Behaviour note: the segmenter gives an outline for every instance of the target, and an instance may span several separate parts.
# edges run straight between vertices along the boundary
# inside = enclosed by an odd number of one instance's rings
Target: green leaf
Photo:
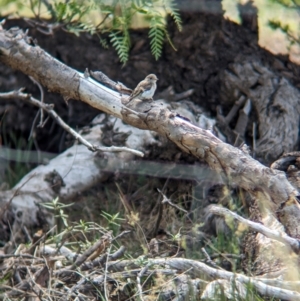
[[[109,35],[110,39],[110,40],[113,46],[116,50],[120,60],[124,65],[128,60],[129,54],[129,39],[128,41],[129,35],[118,35],[118,33],[114,32],[113,32]]]
[[[158,60],[162,53],[163,44],[165,36],[165,29],[161,24],[161,23],[157,17],[156,15],[151,21],[151,27],[149,31],[149,37],[151,40],[150,39],[151,52],[155,58],[157,60]]]
[[[57,13],[56,15],[57,17],[57,21],[59,21],[63,20],[65,15],[67,11],[67,5],[65,3],[59,2],[60,3],[55,3],[54,6]]]
[[[166,12],[171,15],[179,31],[183,30],[182,29],[182,21],[180,16],[178,6],[177,8],[177,3],[173,0],[164,0],[164,5],[166,9]]]
[[[138,15],[143,16],[149,28],[149,34],[151,51],[156,60],[161,56],[164,41],[167,40],[175,50],[175,48],[168,34],[166,24],[166,15],[160,10],[164,8],[167,14],[171,16],[171,20],[176,24],[178,30],[182,30],[182,23],[177,5],[175,0],[66,0],[53,0],[48,3],[48,1],[34,0],[30,0],[30,8],[36,15],[45,9],[50,13],[53,22],[58,23],[65,29],[79,36],[80,32],[88,32],[91,34],[97,34],[99,40],[103,47],[108,47],[108,43],[103,36],[107,33],[109,34],[109,40],[116,51],[122,63],[126,63],[129,57],[130,41],[129,29],[131,28],[133,16]],[[90,21],[97,13],[100,18],[99,24],[95,25]],[[297,1],[295,0],[277,0],[280,1]],[[10,0],[3,0],[6,4]],[[21,3],[21,0],[12,0]],[[21,6],[26,8],[26,3]]]

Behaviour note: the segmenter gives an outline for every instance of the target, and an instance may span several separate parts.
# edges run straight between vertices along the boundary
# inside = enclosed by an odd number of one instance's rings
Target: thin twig
[[[110,246],[112,238],[110,230],[109,232],[108,232],[104,235],[92,246],[83,253],[73,264],[70,269],[73,270],[82,265],[93,253],[101,248],[106,248],[108,243]]]
[[[26,226],[24,225],[23,224],[22,229],[25,234],[25,236],[30,243],[32,243],[32,238]]]
[[[35,128],[36,123],[41,111],[41,108],[36,114],[36,115],[32,123],[31,130],[28,138],[28,142],[31,138],[32,136],[33,138],[33,135]]]
[[[40,101],[43,105],[44,103],[44,91],[42,85],[36,80],[31,76],[28,77],[32,80],[33,83],[37,85],[40,91],[41,97]],[[38,126],[39,127],[43,127],[44,123],[44,111],[41,107],[40,112],[41,110],[40,115],[41,113],[40,118],[40,122]]]
[[[113,238],[111,242],[113,243],[114,241],[132,232],[131,230],[124,230],[126,231],[122,231],[120,234]]]
[[[112,245],[110,245],[107,252],[107,256],[106,261],[104,275],[104,290],[105,300],[107,301],[109,300],[107,292],[107,280],[108,268],[107,270],[108,264],[108,259],[110,254],[111,246]]]
[[[43,300],[39,297],[43,294],[45,294],[45,290],[41,286],[36,283],[36,277],[33,276],[29,268],[30,267],[26,267],[27,273],[28,276],[29,274],[30,281],[28,280],[29,283],[32,291],[37,295],[35,296],[41,300],[39,301],[42,301]]]
[[[201,249],[201,250],[204,254],[206,258],[206,261],[216,268],[221,268],[219,267],[218,267],[216,263],[212,260],[207,252],[203,246]]]
[[[255,158],[256,146],[256,122],[253,122],[252,129],[252,138],[253,136],[252,143],[253,143],[252,146],[253,149],[252,154],[253,158]]]
[[[33,244],[32,244],[28,250],[26,250],[26,253],[31,253],[32,251],[35,247],[36,246],[42,241],[45,240],[45,239],[49,233],[50,234],[56,227],[56,225],[54,226],[39,239]]]
[[[141,277],[143,277],[146,272],[147,272],[149,268],[149,264],[146,265],[146,266],[142,268],[140,272],[138,273],[137,278],[137,283],[138,293],[141,301],[145,300],[143,298],[143,292],[141,282]]]
[[[44,263],[44,259],[39,257],[38,257],[28,254],[0,254],[0,259],[13,258],[11,257],[16,258],[17,258],[21,257],[22,259],[29,258],[27,259],[32,259],[40,261],[43,261]]]
[[[166,197],[161,191],[161,190],[157,188],[158,192],[163,196],[162,204],[167,203],[171,206],[185,213],[186,215],[188,212],[188,211],[171,202],[171,200]]]
[[[71,234],[75,226],[73,225],[69,230],[68,228],[68,232],[63,236],[59,245],[57,248],[57,254],[59,253],[61,248],[63,247],[66,242],[71,236]]]
[[[81,267],[81,271],[85,271],[90,269],[100,267],[104,265],[104,261],[105,263],[107,261],[107,257],[109,257],[108,260],[110,261],[114,261],[124,256],[126,250],[124,246],[121,246],[117,251],[109,255],[105,254],[99,258],[96,259],[90,262],[85,262]]]
[[[137,150],[132,149],[125,147],[119,147],[113,146],[109,147],[97,146],[91,144],[62,120],[59,116],[53,109],[53,105],[40,103],[40,101],[34,98],[29,94],[21,93],[25,89],[20,89],[16,91],[4,93],[0,93],[0,98],[6,99],[10,99],[19,98],[25,101],[46,111],[52,118],[56,120],[56,122],[76,139],[84,145],[90,150],[94,152],[98,151],[107,152],[128,152],[138,156],[143,157],[144,155],[143,153]]]
[[[110,13],[107,13],[103,19],[96,27],[96,29],[100,29],[99,28],[106,20],[110,15]]]
[[[210,258],[213,259],[221,257],[223,257],[227,259],[227,258],[240,259],[244,259],[245,257],[245,255],[244,254],[238,255],[240,254],[233,254],[221,253],[217,253],[219,254],[214,254],[210,255]]]
[[[159,197],[158,195],[157,203],[159,207],[157,218],[155,224],[153,233],[153,237],[156,237],[157,235],[160,224],[162,218],[163,212],[163,207],[164,207],[162,203],[159,203]],[[169,181],[170,177],[168,177],[162,189],[163,192],[166,187]]]

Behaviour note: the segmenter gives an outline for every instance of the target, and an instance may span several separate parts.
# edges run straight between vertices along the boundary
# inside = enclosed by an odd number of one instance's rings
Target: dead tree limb
[[[294,251],[298,253],[300,248],[299,242],[298,240],[278,231],[270,229],[261,224],[253,222],[240,216],[237,214],[225,208],[219,207],[221,206],[216,206],[212,205],[211,207],[210,205],[209,211],[216,215],[219,215],[225,217],[230,217],[237,220],[247,226],[252,230],[260,233],[266,236],[267,237],[283,243],[291,247]]]
[[[297,190],[293,187],[287,179],[284,172],[271,169],[266,167],[241,150],[223,142],[215,136],[208,130],[202,129],[170,109],[160,101],[152,102],[135,100],[128,108],[124,104],[128,96],[124,96],[100,84],[56,60],[39,47],[32,44],[30,39],[19,29],[12,29],[8,31],[0,30],[0,61],[32,77],[48,89],[61,94],[67,99],[72,98],[83,101],[96,108],[114,116],[137,129],[154,131],[174,142],[181,149],[208,163],[209,167],[223,176],[228,182],[232,182],[246,190],[256,199],[263,209],[262,220],[265,225],[272,229],[276,228],[279,232],[284,233],[284,228],[278,221],[275,213],[282,203],[294,199],[298,194]],[[64,166],[76,164],[76,168],[72,168],[72,177],[77,175],[77,181],[73,182],[67,191],[64,187],[60,187],[60,195],[64,197],[64,191],[69,196],[82,188],[81,178],[86,172],[91,178],[90,184],[105,175],[99,173],[95,163],[85,155],[85,160],[91,164],[85,171],[81,169],[79,156],[61,162],[57,161],[60,171],[66,178],[70,176],[67,168],[62,169],[60,165]],[[36,177],[36,187],[31,193],[38,191],[45,190],[47,195],[46,200],[53,198],[54,192],[49,191],[49,185],[37,183],[40,179]],[[25,203],[17,199],[13,202],[22,207]],[[78,146],[78,152],[82,151],[82,146]],[[67,158],[68,151],[61,158]],[[32,206],[35,200],[31,198]],[[93,171],[98,176],[93,175]],[[73,151],[77,152],[75,147]]]
[[[298,143],[300,113],[299,96],[299,91],[291,84],[287,78],[278,75],[250,56],[245,60],[245,57],[237,56],[230,66],[223,71],[223,84],[221,89],[224,99],[232,99],[232,91],[238,91],[242,95],[246,95],[251,101],[257,115],[256,119],[259,125],[255,151],[257,157],[262,158],[268,162],[272,162],[285,152],[289,152],[297,147]]]
[[[194,260],[182,258],[158,258],[156,259],[149,260],[149,263],[158,266],[165,266],[173,270],[184,272],[188,275],[195,277],[203,278],[203,274],[210,279],[222,279],[239,281],[240,283],[253,285],[258,292],[264,296],[274,296],[277,298],[288,300],[300,300],[300,293],[295,289],[300,282],[293,282],[283,281],[277,282],[273,280],[255,277],[249,277],[239,273],[234,273],[227,271],[218,269],[211,267],[204,263]],[[129,260],[122,260],[124,261],[108,262],[108,268],[111,272],[116,271],[116,272],[125,269],[135,269],[139,267],[133,262]]]
[[[33,44],[31,40],[19,29],[15,28],[7,31],[0,30],[0,50],[1,54],[0,61],[31,76],[51,91],[62,94],[67,99],[72,98],[83,101],[96,108],[121,119],[134,127],[155,131],[172,141],[183,150],[207,162],[211,168],[223,175],[228,179],[248,191],[259,200],[267,202],[269,207],[273,203],[275,207],[298,194],[294,187],[287,180],[284,173],[267,168],[240,150],[219,140],[209,131],[200,128],[187,121],[168,109],[160,102],[136,102],[129,108],[122,104],[122,97],[117,93],[97,83],[89,78],[85,78],[84,75],[56,60],[39,47]]]

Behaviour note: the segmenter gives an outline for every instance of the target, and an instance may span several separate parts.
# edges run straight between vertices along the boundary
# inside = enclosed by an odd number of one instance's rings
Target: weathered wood
[[[234,183],[248,191],[258,202],[263,209],[263,223],[271,228],[278,227],[279,231],[284,231],[283,227],[277,220],[275,213],[282,203],[288,200],[293,200],[298,193],[286,178],[283,172],[270,169],[264,166],[239,149],[223,142],[212,134],[209,130],[205,130],[181,117],[176,112],[172,111],[162,102],[141,102],[137,100],[128,107],[124,106],[121,102],[126,100],[127,96],[122,97],[117,93],[99,84],[73,69],[63,64],[46,53],[39,47],[27,42],[27,37],[20,31],[15,30],[9,32],[2,30],[0,34],[0,61],[33,77],[50,90],[61,94],[67,99],[71,97],[75,99],[83,101],[96,108],[121,119],[128,124],[140,129],[155,131],[172,141],[184,151],[193,155],[200,160],[204,159],[212,169],[223,175],[224,179],[230,183]],[[52,192],[46,199],[53,198]],[[83,187],[77,186],[75,190]],[[63,186],[61,192],[65,191]]]
[[[284,173],[267,168],[239,149],[223,142],[214,136],[210,131],[202,129],[176,115],[176,112],[170,111],[162,102],[136,102],[128,108],[122,104],[120,96],[116,93],[90,79],[86,79],[83,75],[53,58],[39,47],[27,43],[27,38],[20,29],[10,31],[0,30],[0,47],[1,55],[0,60],[10,66],[19,70],[33,77],[50,90],[60,93],[67,97],[71,97],[83,101],[96,108],[121,119],[127,123],[138,128],[155,131],[171,140],[184,151],[206,161],[211,168],[227,177],[228,181],[233,182],[258,197],[257,191],[262,191],[272,203],[277,205],[295,196],[297,192],[287,180]]]
[[[300,92],[287,79],[277,74],[269,68],[263,66],[263,64],[250,56],[245,62],[245,57],[238,56],[233,64],[229,68],[224,70],[224,81],[221,89],[224,99],[233,97],[233,90],[236,95],[245,95],[251,100],[255,114],[258,118],[251,122],[255,122],[258,129],[257,137],[252,138],[256,140],[254,152],[256,157],[266,162],[272,162],[285,152],[289,152],[297,147],[298,143],[300,115],[300,102],[299,104]]]

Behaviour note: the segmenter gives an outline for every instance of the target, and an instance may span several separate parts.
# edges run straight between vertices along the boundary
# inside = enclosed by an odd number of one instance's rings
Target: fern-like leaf
[[[99,39],[100,43],[103,48],[108,49],[109,48],[107,39],[103,38],[100,36]]]
[[[64,24],[64,28],[78,35],[82,32],[88,32],[91,34],[97,34],[103,47],[108,47],[106,41],[101,35],[109,33],[108,40],[116,50],[121,62],[126,63],[129,57],[130,41],[129,29],[132,27],[133,19],[137,14],[143,16],[149,29],[149,34],[151,51],[156,60],[161,56],[164,42],[166,39],[175,50],[177,50],[172,43],[171,37],[168,34],[166,22],[166,14],[171,16],[172,20],[176,25],[179,31],[182,29],[182,23],[178,8],[176,4],[178,0],[90,0],[86,1],[80,0],[75,0],[61,1],[59,0],[51,1],[31,0],[30,3],[30,8],[35,15],[35,11],[43,11],[44,7],[49,11],[54,22],[58,22]],[[94,14],[100,12],[103,19],[97,26],[88,20],[93,19]],[[165,12],[163,14],[161,8],[165,8]],[[299,0],[288,0],[293,2]],[[15,0],[18,3],[23,1]],[[54,2],[51,5],[47,2]],[[276,1],[285,1],[283,0],[273,0]]]
[[[109,35],[110,39],[110,40],[113,46],[116,50],[121,62],[124,64],[128,61],[129,51],[129,43],[128,39],[126,35],[119,35],[119,33],[113,32]]]
[[[161,55],[166,31],[164,22],[161,16],[156,15],[151,19],[150,26],[149,34],[151,50],[152,55],[154,56],[157,61]]]
[[[176,0],[164,0],[164,3],[167,13],[171,15],[179,31],[183,30],[182,29],[182,21],[179,12],[179,10],[175,1]]]

